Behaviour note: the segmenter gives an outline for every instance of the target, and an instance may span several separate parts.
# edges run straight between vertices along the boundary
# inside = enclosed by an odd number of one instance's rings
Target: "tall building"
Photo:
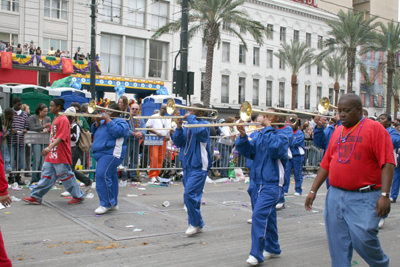
[[[356,10],[362,11],[367,13],[367,15],[372,14],[370,15],[375,15],[386,19],[377,18],[376,21],[378,21],[382,22],[386,24],[388,20],[387,19],[395,21],[398,21],[398,11],[399,1],[397,0],[366,0],[368,1],[362,0],[353,0],[353,8]]]
[[[353,0],[331,0],[327,1],[318,1],[318,7],[321,9],[326,10],[333,13],[337,14],[340,9],[347,11],[347,8],[353,8]]]

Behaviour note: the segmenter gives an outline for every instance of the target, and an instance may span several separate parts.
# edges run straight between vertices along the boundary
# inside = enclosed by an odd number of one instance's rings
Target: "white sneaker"
[[[385,222],[385,219],[382,218],[379,223],[378,226],[380,230],[383,226]]]
[[[110,209],[110,210],[115,211],[119,210],[119,206],[117,204],[116,206],[112,206]]]
[[[246,264],[247,263],[254,266],[259,264],[258,260],[254,257],[251,255],[248,256],[250,257],[246,260]]]
[[[117,168],[118,171],[125,171],[126,169],[123,165],[119,165]]]
[[[391,203],[395,203],[394,199],[391,197],[390,198]]]
[[[249,220],[248,218],[247,223],[252,224],[252,218],[250,219]]]
[[[276,209],[278,210],[284,208],[284,203],[279,203],[276,205]]]
[[[102,207],[104,206],[99,206],[95,211],[96,214],[100,215],[105,213],[111,209],[112,208]]]
[[[301,196],[301,194],[296,192],[295,194],[294,192],[294,196]]]
[[[62,197],[68,197],[72,195],[67,191],[66,191],[62,193],[61,194]]]
[[[284,196],[287,196],[288,194],[289,193],[284,193]]]
[[[153,183],[157,182],[157,178],[154,177],[150,179],[150,182]]]
[[[189,225],[189,226],[185,233],[188,237],[189,236],[199,233],[201,233],[202,232],[202,228],[200,226],[196,227],[192,226],[193,225]]]
[[[184,204],[183,208],[186,212],[187,210],[187,208],[185,204]]]
[[[280,254],[268,253],[270,252],[264,251],[263,254],[265,260],[268,259],[272,258],[276,258],[280,257]]]

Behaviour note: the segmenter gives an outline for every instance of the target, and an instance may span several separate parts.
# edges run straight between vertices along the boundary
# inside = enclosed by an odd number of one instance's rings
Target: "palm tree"
[[[375,33],[374,36],[373,41],[367,44],[364,48],[362,52],[364,53],[370,51],[386,51],[386,61],[387,83],[386,106],[386,113],[390,115],[392,111],[391,104],[393,96],[393,83],[393,75],[395,71],[396,65],[396,61],[397,57],[400,52],[400,28],[399,23],[392,22],[388,22],[387,27],[381,22],[377,22],[380,28],[382,33]]]
[[[346,60],[342,57],[335,55],[327,57],[324,58],[324,64],[323,68],[325,68],[329,73],[331,77],[332,75],[335,81],[334,85],[335,97],[335,104],[333,105],[337,106],[338,105],[339,85],[339,79],[346,74]]]
[[[241,33],[249,33],[259,45],[263,45],[263,33],[267,34],[267,30],[260,22],[250,19],[249,15],[244,11],[236,9],[243,4],[246,0],[199,0],[195,1],[190,1],[189,5],[190,9],[189,16],[189,39],[201,31],[203,43],[207,46],[206,67],[204,86],[204,106],[210,107],[211,89],[213,64],[214,50],[217,43],[219,48],[221,41],[221,33],[223,32],[237,36],[247,51],[247,45]],[[158,29],[152,37],[155,39],[164,34],[170,32],[178,32],[181,28],[181,19],[170,22]]]
[[[392,85],[394,96],[394,105],[395,103],[394,112],[394,118],[392,119],[396,119],[397,117],[397,113],[399,106],[399,100],[400,82],[400,72],[395,72],[393,76],[393,81]]]
[[[295,41],[294,43],[292,40],[290,44],[286,43],[281,43],[281,49],[277,50],[280,52],[275,52],[274,55],[282,60],[287,67],[291,70],[292,74],[291,78],[292,92],[291,109],[294,110],[296,106],[297,77],[301,68],[307,64],[312,64],[316,56],[312,53],[316,50],[314,48],[310,48],[306,43],[302,42],[302,43]]]
[[[332,29],[326,33],[334,37],[326,40],[324,45],[328,48],[326,51],[322,52],[320,56],[325,56],[328,54],[335,52],[343,56],[346,55],[347,59],[347,93],[353,93],[353,77],[354,73],[356,52],[358,46],[363,45],[372,40],[373,30],[377,25],[376,23],[372,24],[376,17],[365,19],[364,21],[364,13],[359,12],[357,13],[350,9],[346,14],[342,9],[338,13],[338,19],[332,20],[326,22]]]

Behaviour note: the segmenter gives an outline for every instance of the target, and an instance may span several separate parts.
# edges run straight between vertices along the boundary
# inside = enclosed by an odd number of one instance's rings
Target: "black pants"
[[[72,157],[72,164],[71,166],[77,179],[85,184],[85,186],[89,186],[92,182],[91,179],[86,176],[80,172],[76,170],[75,171],[75,166],[78,160],[82,155],[83,153],[77,144],[75,147],[71,147]]]

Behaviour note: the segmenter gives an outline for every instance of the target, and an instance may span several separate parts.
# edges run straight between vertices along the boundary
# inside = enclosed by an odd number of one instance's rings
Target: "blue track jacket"
[[[252,140],[249,140],[247,135],[244,137],[240,137],[236,139],[236,148],[241,155],[253,159],[253,164],[250,170],[251,174],[250,175],[254,180],[255,184],[283,184],[284,167],[281,161],[283,159],[287,159],[288,153],[289,138],[279,130],[275,130],[272,126],[263,129],[260,136]]]
[[[287,137],[289,142],[288,145],[289,149],[293,144],[293,131],[292,127],[288,126],[281,127],[283,128],[278,128],[277,131],[282,131],[283,134]],[[284,159],[281,159],[281,161],[284,167],[286,167],[286,164],[289,159],[288,157]]]
[[[305,155],[305,149],[304,134],[299,128],[296,133],[293,133],[293,142],[290,148],[291,151],[293,156]],[[303,149],[303,154],[300,154],[299,146],[300,147]]]
[[[260,131],[256,131],[250,134],[250,139],[254,140],[255,139],[259,137],[260,135],[261,137],[261,133]],[[251,158],[247,158],[246,161],[246,167],[250,170],[253,164],[253,159]],[[251,176],[249,177],[252,178]],[[251,172],[249,173],[251,174]]]
[[[210,129],[207,127],[189,128],[182,127],[182,129],[176,129],[172,137],[175,146],[180,147],[181,151],[179,158],[182,162],[183,168],[189,168],[193,170],[197,170],[208,171],[211,167],[212,163],[210,149]],[[195,115],[192,114],[188,116],[187,121],[188,121],[187,125],[198,124],[208,124],[208,122],[202,119],[198,121]]]
[[[91,131],[94,137],[94,140],[92,146],[93,153],[96,160],[103,154],[108,154],[120,159],[124,158],[126,150],[126,142],[129,135],[129,128],[128,124],[124,119],[117,118],[106,124],[104,120],[102,120],[98,128],[95,127],[95,122],[91,127]]]
[[[390,135],[394,149],[394,155],[397,166],[399,165],[398,159],[397,156],[398,151],[400,147],[400,136],[399,132],[395,129],[391,127],[386,128],[386,129]]]
[[[322,126],[322,128],[318,128],[316,125],[313,131],[313,141],[314,145],[321,149],[324,149],[324,154],[327,149],[332,135],[335,129],[336,124],[332,125],[329,125],[325,130]],[[339,120],[337,125],[340,126],[342,125],[341,121]]]

